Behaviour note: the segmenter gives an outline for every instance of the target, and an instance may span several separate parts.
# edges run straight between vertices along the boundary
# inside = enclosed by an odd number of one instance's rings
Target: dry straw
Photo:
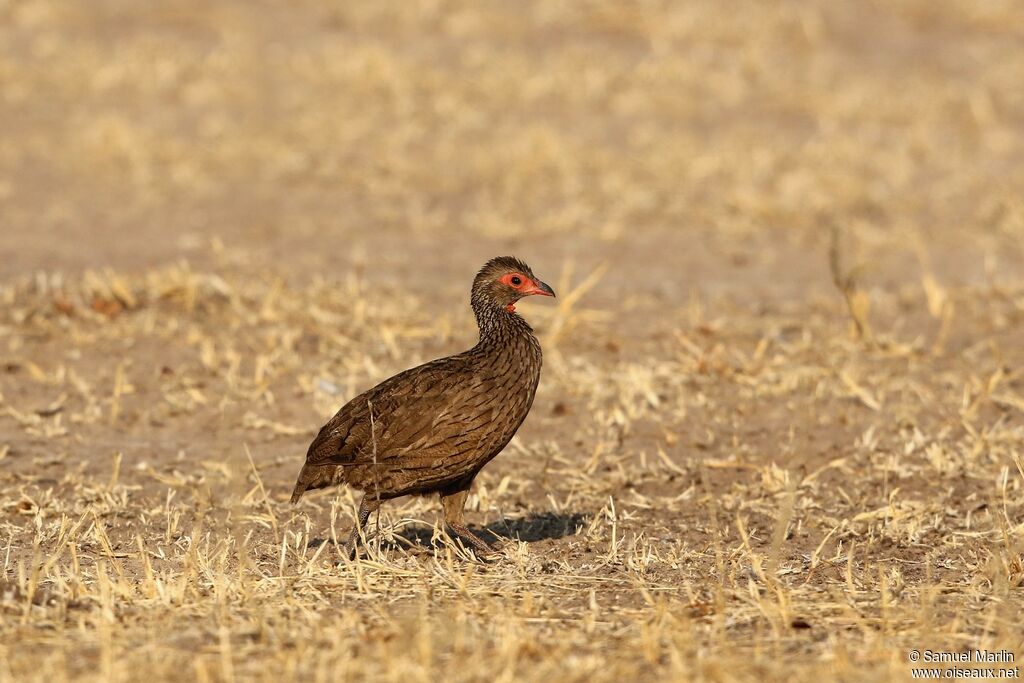
[[[0,681],[335,681],[908,680],[911,649],[1024,651],[1020,624],[1024,545],[1024,255],[1020,3],[859,2],[513,3],[436,2],[242,3],[21,2],[0,4],[0,233]],[[342,403],[390,374],[473,342],[465,285],[480,261],[501,252],[516,252],[557,283],[557,307],[521,306],[549,352],[535,407],[519,437],[482,474],[468,502],[468,520],[512,540],[497,561],[480,562],[437,528],[437,502],[408,498],[382,507],[377,538],[354,561],[337,555],[357,502],[344,489],[285,502],[313,430]]]

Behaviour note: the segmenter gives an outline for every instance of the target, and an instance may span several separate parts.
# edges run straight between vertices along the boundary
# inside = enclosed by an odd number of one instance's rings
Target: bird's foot
[[[463,525],[448,524],[446,529],[449,535],[460,539],[468,543],[468,547],[474,551],[480,558],[489,557],[493,557],[499,554],[505,545],[503,541],[493,544],[488,543]]]
[[[366,534],[365,537],[361,536],[358,529],[353,529],[345,542],[335,547],[340,559],[351,561],[355,559],[358,555],[360,550],[365,548],[368,543],[376,534],[375,530]]]
[[[351,537],[336,547],[337,557],[344,562],[353,560],[357,557],[360,545],[358,539],[353,540]]]

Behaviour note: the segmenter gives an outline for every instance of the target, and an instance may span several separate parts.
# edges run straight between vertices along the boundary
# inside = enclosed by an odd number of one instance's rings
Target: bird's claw
[[[459,526],[449,525],[447,529],[449,536],[463,541],[468,549],[472,549],[479,558],[492,558],[500,554],[506,544],[502,539],[493,544],[487,542],[463,526]]]
[[[369,532],[364,536],[354,529],[345,542],[336,546],[336,551],[340,559],[350,561],[355,560],[360,552],[376,534],[376,530]]]

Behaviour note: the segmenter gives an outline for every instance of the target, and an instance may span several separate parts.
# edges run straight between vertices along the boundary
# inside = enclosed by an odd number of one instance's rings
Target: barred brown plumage
[[[470,299],[481,338],[472,349],[401,372],[351,400],[326,423],[310,445],[291,498],[294,504],[306,490],[345,483],[364,493],[348,546],[353,551],[363,526],[382,501],[405,495],[439,493],[448,529],[469,542],[477,551],[490,552],[490,546],[463,525],[463,506],[475,475],[506,446],[530,412],[540,376],[542,357],[540,345],[527,322],[515,312],[515,302],[528,295],[555,296],[551,288],[535,277],[529,266],[514,257],[499,257],[489,260],[475,276]]]

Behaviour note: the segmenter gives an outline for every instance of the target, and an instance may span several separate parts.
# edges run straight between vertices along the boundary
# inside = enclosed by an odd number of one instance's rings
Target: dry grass
[[[253,10],[245,3],[26,2],[0,3],[0,199],[5,237],[0,248],[0,680],[155,680],[880,680],[910,678],[909,650],[1004,649],[1024,657],[1020,618],[1024,586],[1024,244],[1021,11],[1016,3],[524,3],[346,3],[328,10],[313,2]],[[380,536],[356,562],[335,556],[355,507],[348,491],[312,495],[295,508],[285,502],[306,445],[324,418],[361,389],[409,365],[463,348],[475,333],[466,301],[470,276],[486,257],[514,251],[560,291],[558,301],[522,305],[548,351],[534,414],[512,445],[485,470],[469,503],[472,523],[513,539],[500,559],[482,563],[436,530],[437,501],[411,498],[383,507]]]

